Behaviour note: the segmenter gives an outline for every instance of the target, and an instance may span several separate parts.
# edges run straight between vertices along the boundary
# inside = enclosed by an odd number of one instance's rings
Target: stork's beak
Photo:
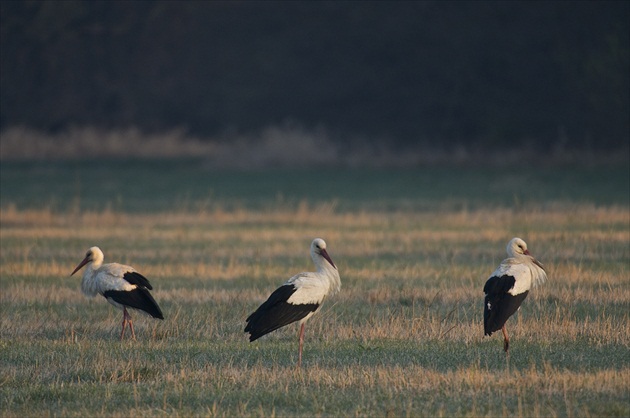
[[[90,257],[88,256],[86,256],[82,261],[74,270],[71,274],[71,276],[73,275],[80,269],[89,262],[91,261]]]
[[[544,267],[537,259],[532,256],[530,256],[532,260],[532,262],[542,269],[544,271],[546,271]]]
[[[533,256],[532,256],[528,250],[524,250],[524,254],[529,256],[534,264],[535,264],[539,267],[544,271],[545,271],[544,266]]]
[[[334,263],[330,257],[325,249],[322,249],[320,252],[321,255],[336,269],[336,267]]]

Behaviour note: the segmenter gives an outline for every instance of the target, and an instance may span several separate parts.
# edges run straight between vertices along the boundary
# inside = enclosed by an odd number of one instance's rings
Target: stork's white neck
[[[321,256],[317,256],[318,259],[315,263],[317,267],[317,273],[325,277],[329,284],[330,288],[330,295],[336,294],[340,289],[341,285],[340,278],[338,270],[334,267],[325,259]]]
[[[545,270],[531,260],[528,260],[527,264],[532,274],[532,287],[536,287],[542,284],[547,280],[547,276]]]
[[[103,263],[103,259],[102,258],[93,261],[87,265],[87,267],[86,271],[89,270],[97,270],[101,267]]]

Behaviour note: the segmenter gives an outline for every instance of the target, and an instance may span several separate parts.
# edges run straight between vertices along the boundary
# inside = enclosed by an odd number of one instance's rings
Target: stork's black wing
[[[152,290],[153,289],[149,281],[144,276],[137,272],[133,271],[134,272],[128,272],[123,275],[124,280],[125,280],[131,284],[132,284]]]
[[[246,320],[247,324],[244,331],[250,333],[250,342],[254,341],[264,335],[284,326],[300,320],[318,309],[320,305],[319,303],[297,304],[288,303],[288,299],[298,290],[293,284],[287,284],[282,286],[274,291],[264,303],[253,313]]]
[[[157,303],[147,289],[143,287],[137,287],[134,289],[129,291],[121,290],[112,290],[104,292],[103,296],[121,305],[143,311],[155,318],[164,319],[162,312]]]
[[[514,296],[507,292],[514,287],[515,279],[513,276],[503,275],[505,276],[494,276],[489,278],[485,285],[483,290],[486,295],[484,301],[484,331],[485,335],[490,335],[494,332],[502,328],[509,317],[515,313],[529,292],[527,291]]]

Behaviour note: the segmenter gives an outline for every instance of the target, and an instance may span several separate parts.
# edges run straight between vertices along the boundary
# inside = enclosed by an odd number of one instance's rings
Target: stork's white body
[[[533,257],[527,255],[526,258],[520,257],[514,257],[505,259],[493,273],[490,277],[495,277],[510,276],[514,277],[515,281],[514,287],[507,292],[514,296],[528,291],[544,283],[547,278],[545,271],[540,265],[532,261]]]
[[[336,268],[331,266],[327,261],[322,261],[323,257],[313,257],[313,260],[317,260],[316,264],[317,268],[317,272],[303,272],[296,275],[289,279],[284,285],[292,285],[297,289],[287,300],[288,303],[296,305],[313,303],[322,304],[328,296],[332,296],[339,292],[341,285],[339,273]]]
[[[137,285],[132,284],[123,279],[124,274],[136,271],[132,267],[116,263],[110,263],[104,264],[94,261],[88,264],[84,271],[81,284],[81,289],[84,294],[89,297],[93,297],[99,294],[102,295],[107,291],[111,290],[130,291],[136,288]]]

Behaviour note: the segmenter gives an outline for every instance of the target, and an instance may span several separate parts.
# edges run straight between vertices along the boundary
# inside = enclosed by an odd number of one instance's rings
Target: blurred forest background
[[[129,130],[139,136],[175,132],[175,136],[221,146],[247,136],[253,142],[284,134],[289,142],[306,134],[323,138],[343,152],[372,149],[401,154],[411,149],[478,152],[527,149],[542,153],[593,152],[627,154],[630,128],[630,1],[460,1],[376,2],[332,1],[1,1],[1,27],[0,126],[5,157],[28,136],[37,132],[49,141],[62,141],[72,129]]]

